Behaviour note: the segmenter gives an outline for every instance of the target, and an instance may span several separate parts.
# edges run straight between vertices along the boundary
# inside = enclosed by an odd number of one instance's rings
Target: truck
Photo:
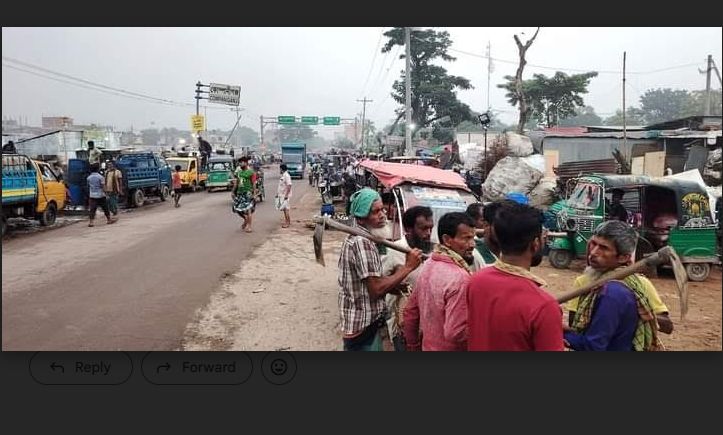
[[[171,177],[171,168],[165,159],[151,152],[131,152],[120,155],[116,161],[116,165],[122,174],[124,199],[130,207],[139,207],[143,205],[147,196],[154,196],[159,197],[161,201],[165,201],[170,194],[172,184]]]
[[[281,150],[282,154],[281,157],[282,163],[287,165],[289,175],[293,178],[303,179],[307,160],[306,147],[306,143],[281,143]]]
[[[195,192],[200,189],[205,189],[208,178],[208,173],[207,168],[201,167],[201,159],[196,152],[178,152],[177,155],[166,158],[167,163],[171,166],[171,171],[175,171],[176,164],[182,167],[180,172],[183,189],[190,189]]]
[[[11,217],[20,217],[37,220],[45,227],[55,223],[58,211],[63,209],[67,201],[66,189],[61,176],[55,173],[48,163],[34,160],[25,155],[2,153],[2,235],[5,235],[7,228],[7,219]]]

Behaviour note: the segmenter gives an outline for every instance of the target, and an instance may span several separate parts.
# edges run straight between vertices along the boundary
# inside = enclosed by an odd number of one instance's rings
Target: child
[[[182,184],[180,172],[181,168],[180,164],[175,166],[175,171],[172,176],[172,184],[174,196],[174,205],[176,208],[180,207],[179,200],[180,202]]]

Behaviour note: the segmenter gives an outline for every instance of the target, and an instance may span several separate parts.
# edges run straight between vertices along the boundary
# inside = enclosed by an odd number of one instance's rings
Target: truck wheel
[[[49,226],[54,224],[56,220],[57,214],[57,207],[54,202],[50,202],[47,206],[45,210],[40,217],[40,222],[42,226]]]
[[[690,280],[698,282],[705,281],[708,277],[710,273],[710,263],[689,263],[685,265],[686,272]]]
[[[145,196],[142,190],[143,189],[136,189],[133,193],[133,205],[136,207],[142,207],[145,201]]]
[[[167,197],[168,197],[170,192],[168,187],[167,185],[163,185],[160,190],[160,200],[162,201],[166,201]]]
[[[570,264],[572,260],[572,256],[570,251],[561,249],[554,249],[549,252],[549,258],[550,264],[554,267],[558,269],[566,269]]]

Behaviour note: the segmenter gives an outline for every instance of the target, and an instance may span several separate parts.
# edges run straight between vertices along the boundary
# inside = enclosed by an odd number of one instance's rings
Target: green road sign
[[[301,119],[301,123],[305,125],[314,125],[318,124],[319,117],[315,116],[302,116]]]
[[[278,115],[277,120],[279,124],[295,124],[296,122],[296,117],[294,116],[279,116]]]
[[[339,125],[340,123],[340,117],[324,117],[323,120],[323,124],[326,125]]]

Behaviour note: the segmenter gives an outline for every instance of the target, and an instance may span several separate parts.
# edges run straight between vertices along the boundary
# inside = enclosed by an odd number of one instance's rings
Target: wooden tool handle
[[[600,287],[607,282],[611,280],[618,280],[623,279],[628,276],[641,271],[649,267],[654,266],[670,261],[670,251],[667,246],[657,252],[629,266],[611,271],[600,278],[589,284],[580,288],[576,289],[557,297],[557,302],[561,304],[582,295],[586,294],[595,289]]]
[[[319,224],[325,223],[330,227],[349,234],[366,238],[376,243],[406,254],[411,252],[411,248],[401,247],[385,239],[372,235],[357,228],[351,227],[337,222],[331,219],[315,218],[315,222]],[[425,260],[430,256],[423,253],[422,256]]]

